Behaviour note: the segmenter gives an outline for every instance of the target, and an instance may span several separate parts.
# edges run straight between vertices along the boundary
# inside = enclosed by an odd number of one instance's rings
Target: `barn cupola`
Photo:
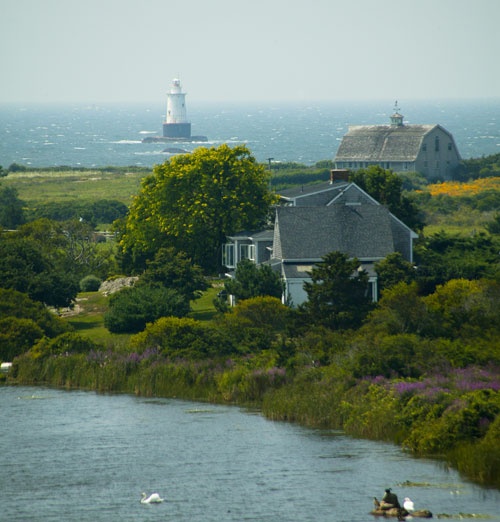
[[[402,114],[400,114],[398,104],[396,100],[394,108],[394,112],[391,116],[390,118],[391,122],[391,126],[395,126],[400,127],[398,126],[403,126],[403,118],[404,118]]]

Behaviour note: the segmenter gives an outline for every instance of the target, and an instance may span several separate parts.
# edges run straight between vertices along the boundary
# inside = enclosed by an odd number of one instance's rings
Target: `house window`
[[[451,151],[452,149],[452,144],[450,143],[448,143],[448,151]]]
[[[233,243],[223,244],[222,257],[222,265],[227,267],[230,268],[234,268],[234,245]]]
[[[240,260],[245,259],[249,259],[255,261],[255,245],[249,244],[243,244],[245,245],[240,245]]]
[[[427,151],[427,145],[425,142],[422,146],[422,151],[425,151],[423,152]]]
[[[439,138],[437,135],[435,138],[435,151],[438,152],[439,152],[440,149]]]

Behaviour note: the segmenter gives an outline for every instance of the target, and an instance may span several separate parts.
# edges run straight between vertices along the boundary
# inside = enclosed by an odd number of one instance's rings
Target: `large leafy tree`
[[[303,284],[309,299],[300,307],[300,312],[305,315],[309,323],[323,326],[333,329],[345,329],[358,327],[372,307],[371,300],[368,295],[368,275],[366,271],[359,269],[360,263],[356,258],[350,259],[344,252],[330,252],[310,272],[311,281]]]
[[[179,155],[164,163],[155,167],[152,175],[144,179],[141,190],[132,203],[128,216],[121,225],[120,240],[123,269],[140,271],[161,247],[171,247],[184,252],[197,264],[207,271],[214,271],[220,268],[220,248],[226,236],[241,230],[258,228],[264,223],[274,198],[269,189],[269,173],[263,166],[258,164],[245,146],[230,147],[224,144],[217,148],[200,148],[188,155]]]

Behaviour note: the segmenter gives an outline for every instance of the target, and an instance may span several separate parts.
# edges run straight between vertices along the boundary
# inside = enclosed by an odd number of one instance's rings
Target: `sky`
[[[500,0],[111,0],[0,0],[0,103],[80,102],[87,103],[114,102],[153,102],[164,99],[173,79],[179,77],[191,103],[204,102],[225,103],[338,101],[343,100],[378,100],[500,98]]]

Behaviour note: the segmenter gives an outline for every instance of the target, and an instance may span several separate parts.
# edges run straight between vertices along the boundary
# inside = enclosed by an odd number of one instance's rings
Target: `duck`
[[[140,502],[143,504],[160,503],[164,501],[164,499],[160,497],[159,493],[154,493],[148,496],[147,495],[147,494],[143,492],[142,497]]]

